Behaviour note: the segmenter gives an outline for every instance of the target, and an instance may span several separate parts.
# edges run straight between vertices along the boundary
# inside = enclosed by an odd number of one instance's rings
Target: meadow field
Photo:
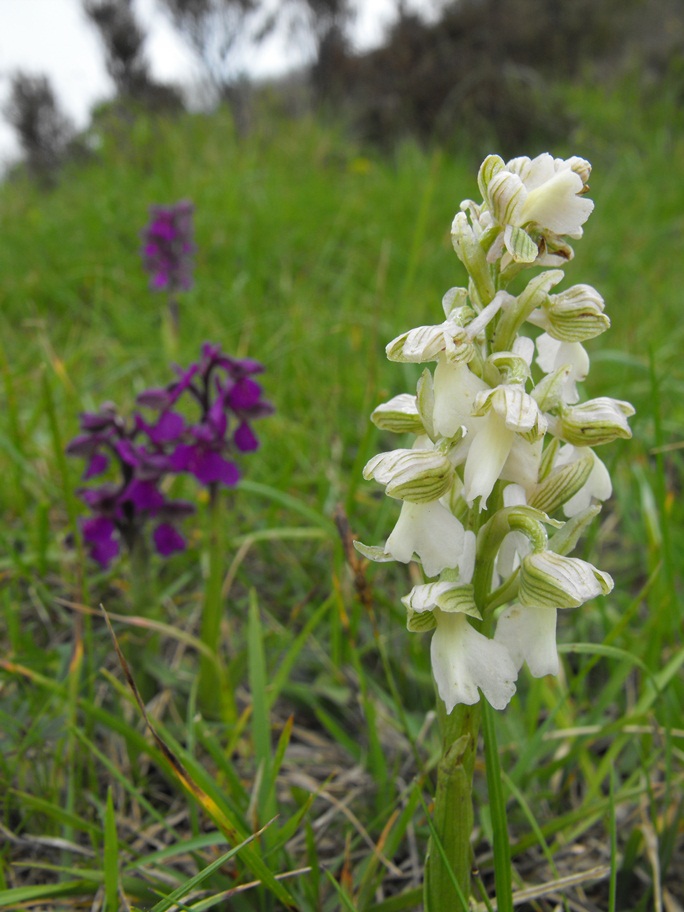
[[[421,908],[421,875],[439,745],[427,636],[407,633],[402,597],[414,571],[402,563],[367,565],[351,547],[352,536],[376,545],[387,537],[399,510],[361,475],[364,464],[389,441],[368,419],[376,404],[415,385],[419,370],[386,361],[384,344],[406,329],[438,319],[443,292],[465,278],[448,234],[459,201],[477,194],[478,155],[404,145],[385,155],[351,141],[340,126],[262,116],[251,135],[237,142],[227,113],[110,122],[97,131],[93,160],[69,165],[52,190],[16,178],[0,187],[1,538],[0,567],[0,909],[203,909],[399,912]],[[537,680],[522,671],[515,699],[496,718],[518,909],[542,912],[675,912],[684,908],[684,694],[682,628],[684,401],[684,113],[675,94],[624,87],[606,95],[589,87],[568,91],[576,127],[553,155],[589,158],[594,211],[567,271],[568,280],[592,284],[602,293],[613,327],[587,346],[593,367],[584,392],[633,402],[633,438],[602,448],[615,491],[577,552],[615,577],[613,593],[560,616],[561,675]],[[79,416],[113,400],[126,415],[142,390],[173,379],[172,363],[188,366],[206,340],[265,365],[260,382],[276,412],[256,425],[262,446],[244,460],[244,479],[227,496],[218,532],[202,493],[187,480],[173,480],[178,495],[197,501],[198,513],[183,524],[190,546],[182,553],[149,559],[149,586],[142,598],[125,555],[105,571],[85,556],[79,527],[82,462],[65,456],[65,446],[79,431]],[[180,335],[174,342],[164,325],[164,297],[150,291],[139,259],[149,206],[183,199],[195,206],[195,286],[180,300]],[[205,711],[198,697],[198,668],[213,657],[198,632],[207,586],[223,601],[219,711]],[[481,764],[476,770],[476,859],[481,910],[493,909],[492,814]],[[141,691],[149,726],[127,680],[127,668]],[[210,559],[216,534],[223,543],[221,567]],[[101,606],[106,610],[125,664],[118,655]]]

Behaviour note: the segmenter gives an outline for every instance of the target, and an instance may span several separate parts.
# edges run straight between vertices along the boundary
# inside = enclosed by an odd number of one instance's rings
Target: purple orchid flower
[[[143,233],[142,259],[145,270],[150,274],[150,287],[156,291],[166,291],[173,294],[179,291],[189,290],[192,286],[192,259],[194,252],[192,215],[194,207],[191,202],[184,200],[168,207],[156,206],[150,207],[150,220]]]
[[[163,424],[147,425],[139,415],[134,415],[130,426],[118,415],[113,405],[109,404],[98,413],[87,413],[81,416],[81,432],[67,447],[67,453],[88,460],[82,478],[85,483],[106,474],[117,474],[117,481],[106,480],[99,484],[81,488],[78,494],[94,515],[83,522],[83,536],[90,556],[105,569],[120,554],[121,541],[132,549],[146,522],[156,519],[165,527],[194,508],[185,502],[170,500],[162,490],[161,481],[171,471],[169,453],[164,451],[164,442],[180,428],[172,415]],[[181,535],[171,536],[166,528],[152,539],[163,557],[180,548]]]
[[[217,484],[233,487],[239,479],[239,469],[230,456],[232,451],[247,452],[257,450],[259,443],[250,423],[253,419],[273,413],[272,405],[262,398],[262,388],[250,376],[263,372],[263,365],[252,359],[237,359],[224,354],[218,345],[205,343],[202,348],[200,361],[192,364],[186,369],[176,368],[178,379],[165,388],[145,391],[138,398],[138,403],[160,411],[160,416],[155,427],[167,427],[170,410],[186,392],[200,408],[200,421],[183,426],[182,433],[176,421],[173,425],[174,431],[177,425],[180,433],[172,435],[175,445],[170,457],[170,466],[173,471],[191,473],[200,483],[211,487]]]
[[[121,543],[132,549],[147,523],[155,523],[151,538],[158,553],[165,558],[187,546],[176,525],[194,510],[192,503],[167,497],[163,479],[180,473],[190,474],[201,484],[209,488],[212,498],[221,486],[233,487],[241,478],[235,455],[256,450],[260,444],[252,428],[252,421],[273,412],[273,406],[262,398],[261,386],[251,378],[264,370],[261,364],[251,359],[237,359],[223,353],[218,345],[204,344],[199,361],[185,369],[175,368],[177,377],[165,387],[154,387],[139,393],[138,405],[154,413],[151,419],[136,410],[127,424],[110,402],[96,412],[81,415],[81,432],[67,445],[67,454],[82,457],[86,462],[82,480],[89,483],[104,476],[102,483],[82,487],[78,494],[94,515],[83,522],[83,536],[91,557],[105,569],[119,555]]]

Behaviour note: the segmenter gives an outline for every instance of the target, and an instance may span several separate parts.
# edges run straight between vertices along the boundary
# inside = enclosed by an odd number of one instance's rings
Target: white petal
[[[510,224],[505,226],[503,234],[504,244],[506,250],[509,256],[517,263],[530,264],[534,263],[537,259],[539,255],[539,246],[525,229]]]
[[[531,550],[531,544],[528,537],[521,532],[516,531],[506,534],[501,543],[496,559],[496,570],[499,580],[507,579],[520,563],[521,558]],[[515,484],[508,484],[503,491],[504,507],[526,505],[527,499],[525,490],[522,486]]]
[[[573,156],[565,161],[556,158],[555,163],[557,168],[564,167],[568,167],[579,175],[582,180],[584,185],[587,185],[588,183],[592,168],[591,164],[586,160],[577,156]]]
[[[506,164],[506,169],[519,176],[529,191],[534,190],[552,178],[556,172],[553,157],[548,153],[542,153],[532,160],[526,156],[520,156],[510,160]]]
[[[457,586],[459,584],[441,580],[436,582],[414,586],[409,594],[401,599],[407,608],[416,612],[422,612],[434,609],[437,605],[437,598],[442,594]]]
[[[512,351],[524,359],[529,366],[531,365],[534,353],[534,342],[529,336],[518,336],[515,340],[512,347]]]
[[[566,442],[579,446],[589,445],[596,446],[610,442],[617,438],[628,439],[633,435],[627,421],[628,417],[634,414],[634,408],[627,402],[606,397],[599,397],[570,407],[561,416],[562,435]]]
[[[473,438],[465,464],[463,496],[471,507],[476,497],[481,497],[480,509],[484,509],[488,498],[496,481],[499,477],[510,451],[515,433],[507,428],[504,422],[494,411],[490,411],[483,419]]]
[[[448,438],[454,437],[460,426],[466,426],[469,431],[476,426],[479,420],[472,417],[473,403],[476,396],[480,391],[488,389],[487,385],[479,378],[463,363],[452,363],[441,357],[434,372],[434,400],[433,419],[435,431],[442,436]]]
[[[388,401],[377,406],[371,415],[371,419],[377,427],[397,433],[411,432],[416,433],[423,431],[421,419],[419,414],[416,395],[404,393],[395,396]]]
[[[476,556],[476,545],[477,539],[475,534],[472,530],[467,530],[464,535],[464,540],[462,552],[458,567],[459,571],[459,579],[464,582],[471,582],[474,572]]]
[[[500,475],[503,480],[515,482],[528,490],[537,483],[543,446],[543,437],[531,442],[517,435],[513,441],[509,455]]]
[[[546,432],[546,420],[541,414],[536,401],[518,384],[503,384],[498,387],[489,395],[490,407],[495,410],[508,429],[520,433],[526,433],[534,430],[538,431],[537,437]],[[476,399],[474,408],[478,409],[486,394],[480,393]]]
[[[570,372],[563,386],[563,400],[568,404],[573,404],[579,401],[576,384],[583,381],[586,377],[589,369],[589,358],[585,349],[579,342],[567,343],[555,339],[543,332],[536,340],[538,354],[537,363],[545,373],[549,374],[567,365],[571,368]]]
[[[606,467],[594,451],[587,447],[575,447],[570,444],[566,444],[560,448],[554,464],[560,466],[568,464],[589,454],[593,457],[593,466],[583,487],[563,505],[563,510],[566,516],[571,517],[576,515],[589,507],[593,499],[601,501],[607,500],[612,495],[612,485],[610,475]]]
[[[475,603],[473,586],[469,583],[445,581],[440,579],[436,582],[414,586],[410,593],[401,600],[408,610],[410,615],[420,614],[438,609],[443,613],[462,613],[481,620],[481,614]]]
[[[504,233],[502,232],[496,237],[487,254],[486,258],[488,263],[495,263],[503,255],[505,250],[504,239]],[[502,260],[502,264],[501,269],[505,265]],[[508,256],[510,260],[509,254]]]
[[[581,177],[570,169],[565,169],[556,173],[553,177],[529,192],[523,204],[516,212],[521,225],[532,223],[558,234],[567,234],[574,235],[581,231],[581,227],[588,218],[594,207],[593,201],[578,195],[584,189]]]
[[[435,576],[447,568],[456,568],[461,558],[464,542],[464,530],[462,524],[442,505],[438,502],[419,504],[404,502],[399,519],[385,546],[385,551],[398,561],[407,563],[413,559],[414,552],[420,558],[425,574],[429,577]]]
[[[518,671],[526,661],[533,677],[540,677],[550,674],[554,675],[558,673],[559,664],[556,643],[556,629],[557,611],[552,608],[523,607],[519,605],[512,605],[501,614],[498,620],[494,640],[506,648]]]
[[[507,579],[520,564],[521,559],[531,551],[531,544],[528,537],[523,533],[518,531],[508,532],[502,540],[496,560],[496,571],[501,582]]]
[[[448,321],[436,325],[420,326],[402,334],[386,345],[386,356],[392,361],[421,363],[427,361],[436,360],[440,352],[444,351],[450,341],[457,335],[465,336],[465,332]]]
[[[459,287],[452,287],[443,295],[442,302],[442,306],[446,317],[449,318],[450,314],[456,309],[467,305],[468,296],[468,292],[467,288]]]
[[[521,485],[515,484],[508,484],[504,490],[503,495],[504,506],[507,507],[527,504],[527,498],[525,490]]]
[[[493,176],[487,187],[487,197],[494,217],[501,225],[523,225],[522,215],[528,194],[523,182],[518,175],[514,174],[507,170],[502,170]]]
[[[472,704],[478,702],[480,689],[490,704],[496,709],[504,709],[514,694],[517,671],[506,648],[476,631],[463,614],[446,614],[436,609],[437,626],[431,642],[431,656],[433,672],[440,697],[444,702],[449,714],[457,703]]]
[[[444,453],[432,446],[425,448],[417,444],[425,438],[419,437],[412,449],[401,448],[376,455],[365,465],[363,472],[364,478],[368,480],[372,478],[385,485],[387,495],[399,499],[422,503],[438,500],[450,487],[453,479],[453,469],[452,464]]]

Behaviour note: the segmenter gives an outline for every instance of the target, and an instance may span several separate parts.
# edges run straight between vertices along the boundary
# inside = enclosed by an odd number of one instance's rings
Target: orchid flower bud
[[[378,482],[385,485],[388,496],[417,503],[428,503],[439,499],[450,488],[453,477],[453,467],[446,454],[440,449],[413,448],[415,449],[399,449],[379,454],[369,461],[363,471],[364,478],[368,480],[372,478]]]
[[[581,447],[602,445],[618,439],[629,439],[633,435],[626,419],[634,414],[634,408],[627,402],[606,397],[600,397],[571,407],[565,410],[561,416],[559,436],[568,443]]]
[[[417,397],[409,394],[399,394],[387,402],[377,406],[371,415],[371,420],[380,429],[399,434],[411,433],[420,434],[424,433],[423,424],[418,410]]]
[[[580,559],[566,557],[549,550],[532,553],[523,558],[520,573],[519,600],[521,605],[528,607],[553,608],[571,608],[580,606],[592,598],[609,593],[613,587],[613,580],[608,574],[598,570],[591,564]]]
[[[610,320],[604,312],[604,300],[595,289],[587,285],[577,285],[556,295],[550,295],[540,309],[532,313],[528,318],[530,322],[541,327],[554,339],[568,343],[579,343],[595,337],[610,328]]]

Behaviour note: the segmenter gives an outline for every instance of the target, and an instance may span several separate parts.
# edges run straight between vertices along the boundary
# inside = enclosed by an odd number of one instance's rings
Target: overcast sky
[[[103,56],[96,32],[83,15],[81,0],[0,0],[0,105],[7,98],[8,75],[19,68],[27,73],[48,75],[61,106],[80,127],[87,123],[89,111],[93,103],[112,95],[112,86],[104,67]],[[148,33],[146,49],[155,77],[178,83],[190,81],[197,66],[157,6],[157,0],[134,0],[136,14]],[[354,35],[357,46],[368,47],[378,43],[396,7],[396,0],[356,0],[357,13]],[[255,76],[283,72],[289,64],[296,63],[301,50],[289,45],[281,37],[256,50],[251,60]],[[15,154],[17,147],[13,131],[0,116],[0,165]],[[437,0],[409,0],[408,7],[427,13]]]

